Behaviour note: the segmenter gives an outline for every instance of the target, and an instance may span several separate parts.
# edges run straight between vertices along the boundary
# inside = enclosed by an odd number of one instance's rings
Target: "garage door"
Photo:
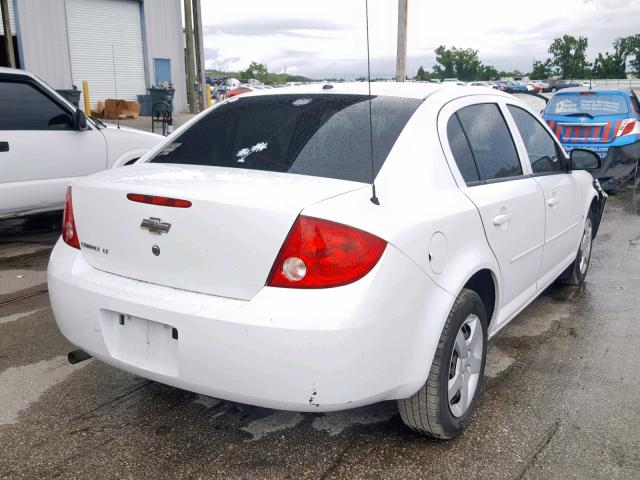
[[[146,93],[140,2],[136,0],[66,0],[67,23],[73,82],[80,88],[83,80],[87,80],[89,84],[91,103],[94,108],[99,100],[110,98],[116,98],[137,101],[137,95]]]
[[[13,35],[15,35],[15,20],[13,0],[9,0],[8,4],[9,10],[9,14],[11,30]],[[2,14],[0,10],[0,36],[4,36],[4,29],[2,19]]]

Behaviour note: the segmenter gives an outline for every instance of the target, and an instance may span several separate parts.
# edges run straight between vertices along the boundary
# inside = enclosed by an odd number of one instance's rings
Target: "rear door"
[[[543,288],[560,274],[575,256],[579,235],[581,231],[579,214],[580,186],[576,178],[568,172],[562,150],[544,126],[532,115],[521,107],[514,105],[508,105],[508,109],[517,127],[517,131],[521,138],[535,179],[544,192],[546,225],[545,232],[545,244],[538,288]]]
[[[66,188],[74,178],[106,169],[106,147],[104,138],[100,131],[92,128],[82,131],[75,130],[73,126],[73,111],[33,80],[23,76],[9,75],[0,78],[0,217],[35,211],[62,209],[64,202]]]
[[[542,259],[542,249],[544,241],[544,201],[542,191],[534,179],[530,178],[519,157],[501,107],[493,97],[473,97],[453,102],[446,107],[441,118],[446,118],[449,152],[459,173],[457,180],[464,192],[477,207],[482,219],[487,239],[501,269],[500,315],[496,327],[514,314],[535,294],[537,277]]]

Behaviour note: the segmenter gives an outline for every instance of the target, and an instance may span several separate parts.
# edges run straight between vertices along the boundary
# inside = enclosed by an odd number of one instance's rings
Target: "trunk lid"
[[[82,179],[73,185],[73,207],[82,254],[90,265],[99,270],[152,283],[186,290],[239,299],[251,299],[264,285],[274,261],[290,229],[301,210],[314,203],[367,186],[357,182],[291,174],[228,168],[162,164],[142,164],[108,171]],[[130,193],[182,199],[192,202],[190,208],[177,208],[133,202],[126,197]],[[152,233],[149,228],[141,228],[143,221],[166,224],[170,224],[166,233]]]

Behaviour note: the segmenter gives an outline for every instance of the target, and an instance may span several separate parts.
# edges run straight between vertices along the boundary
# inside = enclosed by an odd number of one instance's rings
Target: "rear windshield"
[[[586,93],[564,94],[556,95],[550,100],[546,110],[546,114],[557,115],[566,115],[587,114],[594,117],[599,116],[605,116],[621,114],[628,114],[628,109],[625,97],[619,94],[597,94],[584,92]]]
[[[159,163],[203,165],[291,173],[363,182],[370,182],[372,178],[368,95],[315,94],[311,95],[274,95],[237,98],[213,109],[149,161]],[[402,130],[421,102],[415,99],[378,96],[371,100],[373,135],[373,174],[377,174]]]

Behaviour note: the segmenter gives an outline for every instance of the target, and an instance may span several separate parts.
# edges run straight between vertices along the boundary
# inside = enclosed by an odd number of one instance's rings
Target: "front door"
[[[160,85],[166,82],[170,85],[172,83],[171,76],[171,66],[170,59],[154,58],[155,82],[156,85]]]
[[[0,103],[2,111],[0,118],[0,217],[23,213],[63,209],[66,188],[76,177],[83,176],[105,169],[107,156],[105,139],[101,132],[93,127],[83,131],[75,130],[73,124],[73,112],[33,81],[25,78],[13,79],[8,76],[0,80]]]
[[[514,105],[508,105],[508,109],[514,120],[526,150],[534,178],[543,190],[546,216],[545,241],[543,259],[539,276],[538,288],[544,288],[562,273],[565,268],[576,256],[582,225],[579,213],[580,186],[574,176],[570,174],[564,164],[564,155],[554,139],[541,122],[524,109]]]

